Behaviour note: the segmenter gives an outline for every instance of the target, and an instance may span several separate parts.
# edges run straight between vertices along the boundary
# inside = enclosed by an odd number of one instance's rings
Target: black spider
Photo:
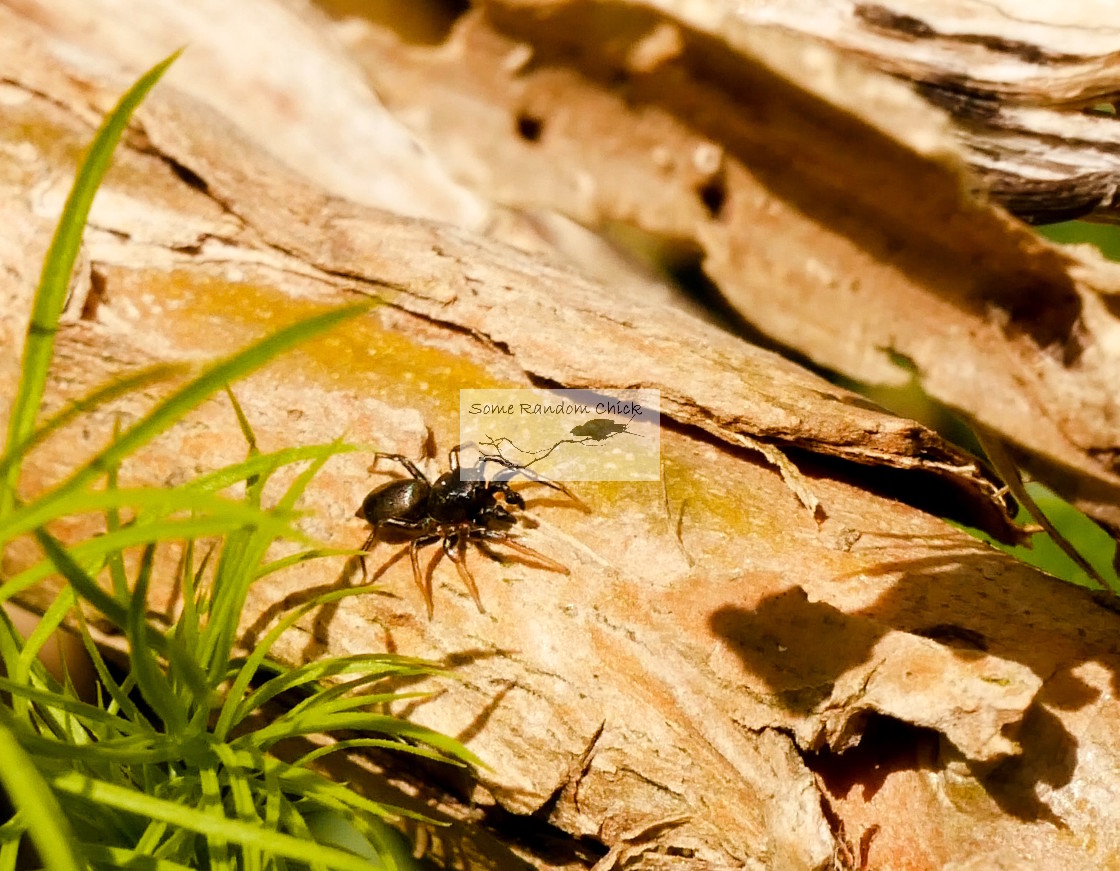
[[[476,583],[466,564],[465,553],[468,542],[472,542],[491,558],[499,558],[487,548],[490,543],[502,544],[530,557],[547,570],[568,574],[566,567],[518,541],[509,531],[520,519],[512,510],[524,508],[524,498],[510,486],[509,480],[519,475],[559,491],[579,502],[567,488],[505,458],[483,454],[471,468],[472,475],[461,475],[459,455],[464,445],[458,445],[449,452],[449,468],[432,483],[411,460],[400,454],[376,454],[374,462],[387,458],[404,466],[412,478],[391,481],[376,488],[366,496],[356,515],[370,523],[372,530],[362,547],[361,566],[366,576],[365,556],[386,531],[396,531],[411,541],[408,547],[415,581],[425,600],[429,619],[433,616],[432,576],[434,564],[425,578],[420,568],[418,553],[420,548],[442,541],[442,553],[451,559],[480,612],[485,612]],[[486,466],[493,462],[503,469],[489,481],[485,480]]]

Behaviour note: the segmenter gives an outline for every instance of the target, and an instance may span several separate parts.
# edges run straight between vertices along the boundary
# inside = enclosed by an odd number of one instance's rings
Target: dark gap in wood
[[[90,285],[79,316],[81,320],[88,321],[95,320],[100,306],[108,301],[106,289],[106,280],[105,275],[95,267],[90,269]]]
[[[525,112],[521,112],[516,115],[515,123],[517,134],[523,140],[530,143],[536,143],[540,141],[544,127],[544,122],[542,118]]]

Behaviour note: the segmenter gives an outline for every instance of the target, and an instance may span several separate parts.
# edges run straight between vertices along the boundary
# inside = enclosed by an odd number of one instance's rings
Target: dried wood
[[[1120,499],[1116,303],[1120,273],[1089,249],[1060,247],[1042,239],[980,195],[950,118],[917,97],[912,90],[821,43],[792,36],[790,26],[763,28],[754,19],[796,5],[711,2],[623,4],[505,0],[486,3],[461,17],[442,46],[411,44],[390,28],[350,16],[337,26],[388,105],[438,152],[464,183],[507,205],[557,209],[592,226],[622,223],[691,250],[747,329],[830,369],[869,384],[900,386],[915,381],[932,397],[1009,443],[1028,470],[1105,525],[1120,529]],[[805,27],[828,26],[837,4],[823,4],[820,16],[800,8]]]
[[[1077,869],[1120,851],[1117,716],[1120,617],[1088,595],[989,550],[934,515],[945,513],[1010,534],[997,485],[963,455],[917,424],[891,417],[796,366],[638,293],[617,292],[559,262],[453,226],[406,218],[335,197],[277,162],[213,111],[177,92],[171,82],[151,96],[93,211],[79,299],[62,334],[51,396],[56,404],[144,361],[208,359],[309,311],[365,296],[381,303],[369,316],[235,386],[263,450],[340,436],[420,458],[431,441],[443,449],[457,441],[458,390],[464,386],[610,383],[658,387],[665,398],[662,483],[580,485],[588,514],[556,500],[534,499],[531,544],[571,568],[570,577],[471,556],[488,611],[481,615],[446,564],[436,571],[437,616],[429,623],[405,562],[374,555],[381,593],[350,600],[303,623],[282,641],[285,661],[385,647],[444,660],[462,675],[411,714],[462,738],[492,766],[475,784],[396,766],[391,772],[402,795],[466,825],[428,834],[431,852],[472,867],[825,868],[843,865],[945,867],[985,858]],[[124,78],[105,76],[106,55],[68,50],[8,8],[0,7],[0,299],[0,407],[5,407],[16,377],[18,344],[41,258],[80,147]],[[127,465],[127,483],[174,482],[243,455],[236,418],[217,398]],[[366,533],[352,511],[379,477],[366,473],[369,456],[333,460],[306,495],[304,531],[338,546],[356,546]],[[155,398],[150,393],[129,398],[43,446],[22,486],[42,488]],[[352,567],[324,562],[267,578],[254,589],[244,633],[255,639],[282,608],[322,588],[354,582]],[[824,508],[815,518],[745,438],[788,454]],[[153,603],[177,607],[166,575],[157,575]],[[13,548],[0,572],[18,571],[34,554]],[[92,531],[76,521],[66,535]]]
[[[796,0],[749,0],[737,8],[742,21],[790,29],[860,58],[871,66],[918,85],[921,96],[951,112],[955,137],[962,143],[966,160],[991,198],[1029,221],[1042,222],[1067,219],[1091,213],[1110,221],[1118,217],[1117,183],[1120,178],[1120,125],[1112,105],[1120,91],[1120,29],[1115,28],[1109,5],[1092,0],[1068,3],[958,0],[934,3],[896,0],[881,3],[834,0],[812,5]]]

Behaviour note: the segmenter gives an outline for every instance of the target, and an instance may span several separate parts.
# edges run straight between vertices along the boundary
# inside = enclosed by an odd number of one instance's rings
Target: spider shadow
[[[276,619],[292,609],[312,601],[320,595],[342,589],[366,589],[366,594],[401,600],[396,593],[377,586],[389,569],[408,555],[408,544],[393,553],[359,584],[350,583],[361,569],[361,555],[356,555],[348,558],[334,581],[294,591],[266,607],[243,633],[243,644],[250,648],[256,645]],[[327,651],[330,626],[343,603],[337,601],[325,603],[314,612],[307,645],[298,657],[305,662],[321,656]],[[508,655],[512,650],[471,648],[451,653],[436,663],[439,667],[450,669],[467,665],[479,660]],[[384,648],[386,653],[398,653],[398,647],[393,637],[390,626],[379,620],[374,620],[384,631]],[[395,685],[400,687],[409,686],[423,680],[423,676],[414,678],[399,678]],[[441,550],[432,560],[428,571],[433,570]]]
[[[334,581],[297,590],[268,605],[243,632],[243,644],[248,647],[255,646],[271,624],[284,613],[306,604],[319,596],[341,589],[369,587],[368,594],[396,598],[396,594],[375,586],[387,570],[403,556],[403,552],[395,555],[360,584],[352,584],[351,580],[357,573],[360,566],[360,556],[353,556],[347,559],[341,571]],[[309,633],[308,646],[303,652],[304,658],[311,658],[322,653],[328,637],[330,624],[338,611],[340,602],[327,602],[317,610]],[[395,652],[396,648],[387,630],[387,652]]]

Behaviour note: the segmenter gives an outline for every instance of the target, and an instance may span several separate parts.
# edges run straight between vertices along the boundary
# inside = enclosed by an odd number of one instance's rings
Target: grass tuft
[[[399,691],[400,684],[444,673],[430,662],[374,652],[286,667],[271,659],[272,648],[284,632],[313,609],[365,591],[359,588],[332,591],[281,615],[245,659],[239,659],[236,634],[250,586],[265,574],[341,553],[309,540],[294,525],[298,500],[325,462],[357,447],[340,442],[261,453],[250,423],[229,385],[296,345],[366,311],[355,305],[304,319],[192,374],[180,366],[152,367],[103,386],[37,426],[59,318],[90,204],[131,114],[173,60],[173,55],[140,78],[106,119],[84,158],[45,262],[26,338],[22,371],[0,464],[0,553],[16,537],[33,535],[43,551],[43,560],[0,582],[0,604],[53,576],[63,585],[37,628],[24,639],[0,608],[0,784],[16,810],[0,827],[0,869],[14,868],[28,845],[43,865],[65,871],[90,868],[331,869],[409,868],[416,865],[387,827],[391,821],[423,816],[367,798],[310,767],[325,754],[341,749],[378,748],[457,766],[479,766],[482,762],[451,738],[391,715],[392,705],[418,694]],[[218,391],[227,392],[248,448],[246,459],[171,488],[121,486],[117,475],[122,462]],[[51,489],[25,501],[18,492],[22,463],[47,436],[91,410],[141,387],[184,374],[187,378],[130,428],[116,430],[107,445]],[[96,700],[82,699],[67,677],[52,677],[37,655],[63,624],[77,628],[97,676]],[[85,622],[93,617],[117,628],[128,642],[130,657],[123,669],[108,663]],[[171,581],[183,596],[178,616],[168,628],[148,618],[148,590]],[[48,530],[53,521],[81,515],[96,517],[105,533],[66,545]],[[270,752],[281,741],[321,740],[344,730],[345,742],[313,749],[289,763]],[[302,466],[275,505],[262,500],[266,485],[279,470]],[[268,561],[268,552],[278,540],[303,546],[294,555]],[[347,847],[320,834],[340,827],[364,841]],[[179,552],[174,570],[160,556]]]

